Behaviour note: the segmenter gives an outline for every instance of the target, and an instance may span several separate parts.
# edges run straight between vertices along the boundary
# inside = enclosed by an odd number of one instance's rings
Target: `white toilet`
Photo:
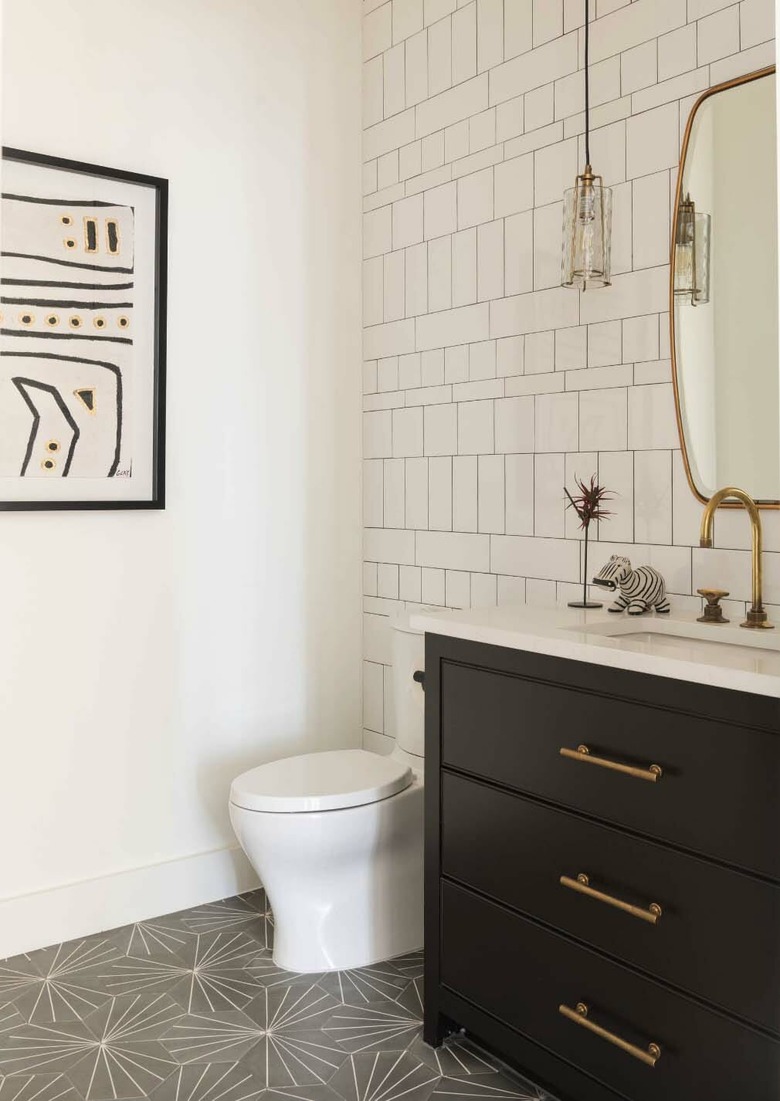
[[[424,635],[409,628],[409,613],[403,613],[393,623],[392,646],[396,745],[389,757],[359,749],[320,752],[285,758],[247,771],[233,781],[230,794],[230,817],[236,836],[265,888],[274,916],[274,961],[279,967],[303,973],[358,968],[423,947],[423,816],[424,696],[420,676],[424,662]]]

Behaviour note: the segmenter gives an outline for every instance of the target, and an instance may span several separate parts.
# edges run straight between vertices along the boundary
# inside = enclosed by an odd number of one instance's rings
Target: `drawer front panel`
[[[780,880],[780,847],[777,843],[777,807],[780,802],[780,736],[562,686],[445,661],[441,663],[441,745],[442,763],[572,807],[594,816]],[[644,776],[652,775],[651,766],[660,766],[663,775],[655,782],[598,765],[593,758],[634,767]],[[589,762],[560,755],[561,747],[574,752],[581,743],[589,747]]]
[[[780,1006],[775,992],[780,988],[780,887],[683,854],[452,774],[442,774],[442,872],[624,960],[780,1034]],[[591,888],[638,908],[640,915],[627,912],[561,884],[562,875],[574,884],[581,873],[587,875]],[[644,918],[653,902],[662,909],[654,924]]]
[[[780,1044],[688,1000],[455,885],[442,882],[442,983],[631,1101],[690,1101],[691,1097],[717,1101],[768,1101],[777,1097],[780,1080]],[[587,1020],[603,1033],[598,1035],[560,1013],[561,1005],[576,1013],[578,1002],[588,1006]],[[639,1060],[638,1052],[653,1058],[652,1043],[661,1049],[654,1067]],[[633,1053],[616,1044],[631,1045]]]

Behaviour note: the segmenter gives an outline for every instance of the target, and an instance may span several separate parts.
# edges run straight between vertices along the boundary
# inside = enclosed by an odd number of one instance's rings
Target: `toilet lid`
[[[412,771],[409,766],[390,757],[357,749],[320,752],[289,757],[259,766],[242,774],[233,781],[230,798],[234,805],[250,810],[283,813],[335,810],[369,804],[389,797],[405,789],[412,782]]]

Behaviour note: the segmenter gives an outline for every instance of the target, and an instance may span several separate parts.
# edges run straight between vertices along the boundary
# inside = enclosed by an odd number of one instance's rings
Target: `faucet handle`
[[[719,601],[729,595],[728,591],[704,588],[699,588],[696,592],[706,599],[706,603],[702,616],[698,618],[698,622],[709,623],[728,623],[729,621],[724,616]]]

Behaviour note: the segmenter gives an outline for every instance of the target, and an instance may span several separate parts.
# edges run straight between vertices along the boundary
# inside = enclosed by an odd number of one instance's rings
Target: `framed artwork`
[[[93,509],[162,509],[165,502],[165,378],[168,185],[166,180],[4,147],[0,221],[0,510]]]

